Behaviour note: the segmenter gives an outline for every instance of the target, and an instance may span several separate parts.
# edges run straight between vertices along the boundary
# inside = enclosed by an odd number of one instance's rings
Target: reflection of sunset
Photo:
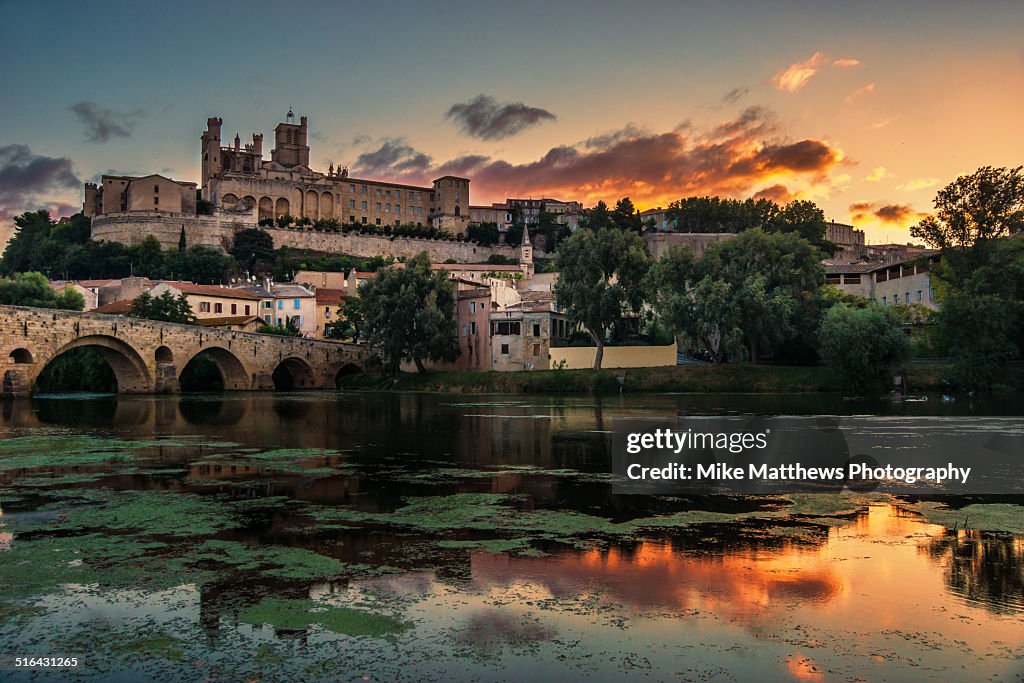
[[[822,562],[817,551],[790,542],[780,550],[755,550],[730,554],[698,555],[683,552],[664,542],[641,542],[634,550],[615,548],[563,554],[552,558],[518,558],[486,554],[473,557],[473,575],[478,582],[499,582],[512,575],[541,583],[556,597],[578,593],[582,589],[598,590],[609,600],[644,609],[672,610],[681,613],[696,609],[710,611],[743,620],[756,620],[762,612],[784,602],[827,602],[844,590],[844,581],[834,568]]]

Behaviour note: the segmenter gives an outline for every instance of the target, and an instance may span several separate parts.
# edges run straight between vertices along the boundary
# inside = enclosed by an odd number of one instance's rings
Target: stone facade
[[[39,374],[50,361],[69,349],[85,346],[95,348],[103,354],[115,373],[120,393],[173,393],[179,391],[179,376],[189,361],[201,354],[213,360],[220,370],[226,390],[333,389],[337,375],[360,371],[367,365],[369,355],[366,347],[298,338],[246,333],[114,316],[0,305],[0,362],[4,365],[0,396],[29,396]]]
[[[648,252],[652,259],[658,259],[673,246],[688,246],[697,257],[702,256],[707,245],[711,243],[725,240],[735,237],[735,233],[687,233],[665,232],[655,232],[644,234]]]

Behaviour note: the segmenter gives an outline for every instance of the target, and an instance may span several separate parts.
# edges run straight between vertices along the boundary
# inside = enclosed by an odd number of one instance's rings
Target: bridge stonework
[[[175,393],[180,390],[179,379],[188,362],[201,355],[215,362],[222,376],[225,390],[335,389],[337,375],[365,370],[369,355],[364,346],[300,338],[240,332],[117,316],[0,305],[0,364],[3,368],[0,396],[26,396],[31,394],[39,374],[54,358],[71,349],[84,346],[94,348],[102,353],[115,373],[119,393]]]

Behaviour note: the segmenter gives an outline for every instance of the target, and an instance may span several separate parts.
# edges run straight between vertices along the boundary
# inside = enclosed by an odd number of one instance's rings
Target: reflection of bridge
[[[226,390],[334,389],[338,375],[362,371],[367,361],[368,351],[360,346],[299,338],[247,333],[115,316],[0,305],[0,362],[5,364],[0,391],[1,396],[22,396],[30,394],[35,381],[47,364],[63,353],[77,347],[91,347],[101,352],[113,370],[121,393],[172,393],[179,391],[179,377],[188,363],[198,357],[210,358],[219,369]]]

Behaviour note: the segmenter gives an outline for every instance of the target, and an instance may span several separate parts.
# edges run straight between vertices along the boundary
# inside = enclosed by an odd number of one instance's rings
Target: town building
[[[938,252],[930,251],[913,257],[894,262],[881,263],[858,260],[829,259],[824,262],[826,273],[826,283],[847,292],[884,305],[907,304],[917,304],[933,309],[938,308],[930,274],[939,260]]]
[[[639,213],[640,221],[645,227],[649,224],[653,227],[654,231],[661,232],[671,232],[675,230],[675,221],[670,221],[668,217],[668,211],[661,207],[656,207]]]
[[[303,336],[313,338],[318,336],[318,321],[315,295],[312,290],[300,284],[292,283],[277,283],[269,281],[265,283],[248,283],[236,286],[235,290],[249,293],[259,299],[259,315],[265,324],[284,328],[292,322]]]
[[[349,297],[346,289],[340,288],[334,289],[317,287],[315,291],[317,338],[328,338],[328,325],[344,318],[341,314],[341,308]]]
[[[860,258],[865,256],[865,234],[863,230],[858,230],[852,225],[837,223],[833,220],[826,224],[824,239],[837,246],[836,257],[851,258]]]
[[[492,311],[489,316],[490,332],[490,369],[496,371],[516,371],[545,370],[551,367],[550,352],[551,346],[564,344],[573,332],[564,314],[560,313],[550,293],[531,292],[529,296],[520,303],[501,310]]]
[[[458,341],[460,354],[454,365],[454,369],[468,371],[490,371],[490,354],[489,315],[492,309],[491,288],[479,287],[472,283],[460,283],[457,295],[457,309]]]
[[[151,297],[158,297],[169,291],[174,298],[184,295],[194,314],[200,321],[211,318],[240,317],[248,318],[257,315],[260,297],[242,290],[218,285],[204,285],[178,281],[165,281],[154,284],[148,291]],[[129,300],[133,297],[124,297]]]
[[[508,228],[512,225],[512,216],[506,204],[499,203],[495,203],[488,206],[469,206],[471,224],[482,224],[491,223],[495,224],[500,232],[507,232]]]
[[[102,175],[100,184],[86,183],[83,207],[83,215],[90,217],[106,214],[155,211],[178,214],[195,214],[197,209],[197,186],[195,182],[177,181],[158,174],[136,177],[117,175]]]
[[[578,226],[579,218],[583,211],[583,205],[577,201],[564,201],[548,198],[533,199],[509,198],[503,203],[508,208],[510,221],[518,213],[526,226],[536,226],[540,224],[541,215],[545,213],[552,214],[556,223],[567,226],[574,231]]]

